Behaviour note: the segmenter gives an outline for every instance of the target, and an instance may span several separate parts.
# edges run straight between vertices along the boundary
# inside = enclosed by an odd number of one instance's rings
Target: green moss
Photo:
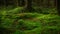
[[[51,34],[51,31],[53,34],[59,34],[57,32],[60,32],[60,16],[54,14],[52,15],[52,14],[39,14],[39,13],[22,13],[22,15],[20,15],[21,13],[19,13],[19,12],[21,8],[15,8],[16,9],[10,10],[8,11],[8,10],[4,10],[0,14],[1,25],[0,25],[1,27],[8,28],[15,31],[15,32],[13,32],[13,34]],[[55,10],[54,8],[53,10]],[[18,13],[19,15],[17,15]],[[51,11],[51,12],[53,12]],[[50,10],[50,9],[49,9]],[[22,15],[23,15],[23,16]],[[14,24],[14,25],[13,25]],[[54,32],[53,32],[54,31]]]

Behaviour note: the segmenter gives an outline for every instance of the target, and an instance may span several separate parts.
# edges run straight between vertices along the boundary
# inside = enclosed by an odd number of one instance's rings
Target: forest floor
[[[6,28],[7,30],[10,30],[13,31],[13,33],[9,33],[9,34],[60,34],[60,16],[57,15],[53,13],[56,13],[56,12],[54,12],[54,11],[57,11],[53,9],[53,11],[49,9],[48,9],[49,10],[50,14],[43,14],[41,13],[40,14],[36,12],[35,13],[19,13],[20,12],[20,10],[23,10],[21,8],[15,8],[12,10],[10,8],[7,10],[5,8],[0,10],[0,20],[1,20],[1,24],[0,25],[1,28]],[[47,13],[47,10],[44,9],[45,11],[44,13]],[[7,34],[6,30],[4,34]],[[51,12],[50,11],[51,11]],[[13,30],[14,30],[14,31]]]

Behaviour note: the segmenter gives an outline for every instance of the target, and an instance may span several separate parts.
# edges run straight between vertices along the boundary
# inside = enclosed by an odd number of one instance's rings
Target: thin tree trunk
[[[41,5],[43,8],[43,0],[41,0]]]
[[[26,4],[25,5],[26,11],[27,9],[30,13],[32,10],[32,0],[25,0]]]
[[[25,5],[25,1],[24,0],[20,0],[18,1],[19,5],[20,6],[24,6]]]
[[[57,0],[57,8],[58,14],[60,17],[60,0]]]
[[[50,0],[46,1],[48,2],[47,5],[48,9],[50,6]]]
[[[4,7],[6,7],[6,1],[4,0]]]
[[[18,1],[19,0],[16,0],[16,2],[17,4],[16,4],[18,8]]]
[[[57,7],[57,2],[56,1],[58,0],[54,0],[54,6]]]

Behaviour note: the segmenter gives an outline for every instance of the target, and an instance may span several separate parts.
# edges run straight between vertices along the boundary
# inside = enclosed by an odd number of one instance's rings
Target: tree
[[[50,0],[46,1],[48,2],[47,5],[48,9],[50,6]]]
[[[54,0],[54,6],[56,6],[56,2],[57,4],[56,0]]]
[[[57,0],[57,8],[58,14],[60,17],[60,0]]]
[[[25,10],[29,11],[30,12],[31,12],[33,8],[32,7],[32,0],[25,0]]]
[[[24,6],[25,5],[25,1],[23,0],[18,0],[19,6]]]

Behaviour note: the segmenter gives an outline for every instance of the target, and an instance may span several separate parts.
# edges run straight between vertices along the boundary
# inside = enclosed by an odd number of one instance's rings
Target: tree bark
[[[32,11],[32,0],[25,0],[26,5],[25,3],[25,9],[30,12]]]
[[[50,0],[47,0],[48,4],[47,2],[47,8],[51,7],[50,6]]]
[[[56,1],[58,0],[54,0],[54,5],[55,7],[57,2]]]
[[[60,17],[60,0],[57,0],[57,8],[58,14]]]
[[[25,5],[25,1],[24,0],[20,0],[18,1],[19,5],[20,6],[24,6]]]

